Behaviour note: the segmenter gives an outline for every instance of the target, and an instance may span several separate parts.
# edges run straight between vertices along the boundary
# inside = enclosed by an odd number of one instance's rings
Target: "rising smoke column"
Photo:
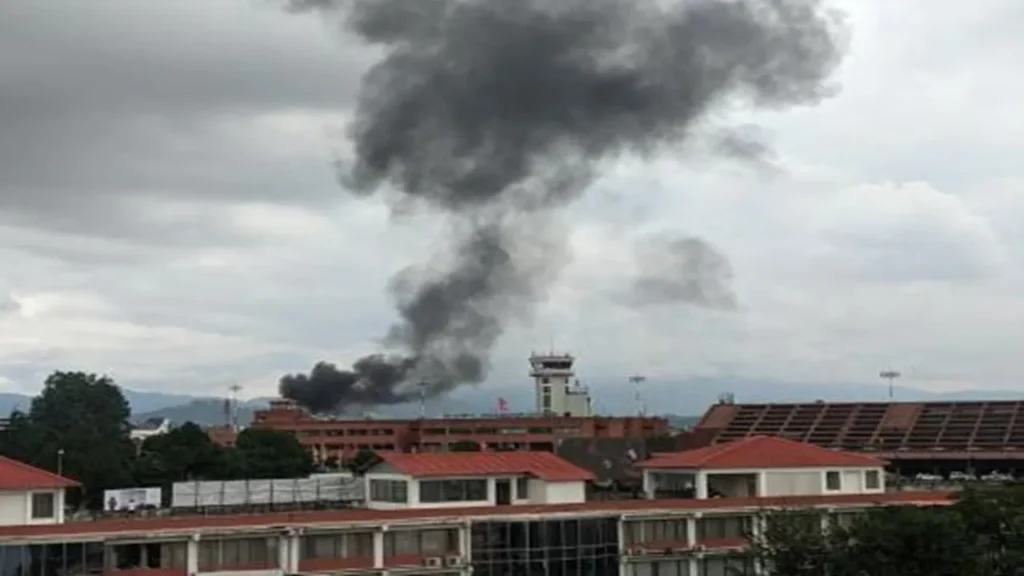
[[[384,341],[398,356],[371,356],[358,361],[350,372],[320,364],[311,376],[286,376],[280,391],[318,411],[346,403],[396,403],[416,396],[420,379],[430,395],[485,378],[490,352],[511,317],[529,313],[530,305],[542,298],[558,267],[550,260],[524,257],[545,247],[559,253],[565,244],[552,213],[580,196],[599,172],[599,161],[625,153],[647,154],[683,141],[723,104],[741,103],[765,109],[813,103],[829,94],[824,83],[842,58],[836,41],[837,23],[818,0],[696,0],[675,2],[640,0],[290,0],[291,11],[318,11],[343,16],[349,30],[363,41],[384,48],[384,55],[364,77],[350,132],[355,154],[339,174],[346,189],[364,197],[380,193],[396,204],[426,206],[452,219],[455,263],[431,277],[409,280],[416,274],[403,274],[394,285],[400,319]]]

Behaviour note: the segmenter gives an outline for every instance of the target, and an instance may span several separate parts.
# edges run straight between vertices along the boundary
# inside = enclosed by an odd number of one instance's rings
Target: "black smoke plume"
[[[329,410],[347,403],[387,403],[440,393],[460,384],[481,381],[487,373],[489,353],[507,322],[541,298],[557,267],[536,254],[544,247],[563,250],[558,231],[544,228],[551,211],[570,203],[586,190],[599,169],[599,161],[625,153],[647,154],[684,140],[724,105],[776,108],[813,103],[830,93],[824,83],[841,59],[836,22],[818,0],[364,0],[290,0],[291,11],[315,10],[343,17],[348,29],[363,41],[384,48],[384,56],[364,75],[351,129],[355,155],[340,169],[341,182],[355,194],[369,196],[384,190],[396,206],[421,205],[441,211],[462,231],[455,242],[455,263],[426,280],[412,281],[409,273],[395,286],[401,318],[384,341],[398,356],[370,356],[344,372],[322,364],[309,376],[286,376],[280,391],[315,410]]]

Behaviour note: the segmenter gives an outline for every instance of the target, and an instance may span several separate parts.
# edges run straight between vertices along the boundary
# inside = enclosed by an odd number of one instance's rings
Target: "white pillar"
[[[278,544],[278,568],[285,573],[297,573],[300,559],[300,536],[293,530],[284,531],[279,537]]]
[[[381,528],[373,533],[373,555],[374,559],[373,568],[384,569],[384,536],[388,528],[387,524],[380,527]]]
[[[187,573],[191,575],[199,572],[199,550],[198,548],[199,534],[193,534],[191,538],[188,540],[186,548],[186,555]]]
[[[467,564],[471,563],[472,551],[472,538],[471,529],[472,525],[471,521],[468,521],[459,527],[459,555],[463,556]]]
[[[757,473],[757,490],[756,497],[765,497],[767,494],[767,477],[766,472],[762,471]]]
[[[697,522],[699,522],[700,517],[700,513],[696,513],[696,514],[686,519],[686,544],[691,547],[697,545]]]
[[[698,471],[695,475],[695,499],[707,499],[708,497],[707,483],[708,477],[707,473],[703,471]]]

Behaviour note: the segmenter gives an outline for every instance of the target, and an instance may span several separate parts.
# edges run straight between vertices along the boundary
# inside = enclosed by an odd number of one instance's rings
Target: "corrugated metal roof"
[[[930,449],[959,450],[1011,450],[1024,448],[1024,401],[991,400],[945,402],[842,402],[717,404],[710,407],[692,434],[696,446],[721,443],[758,435],[772,435],[828,447],[840,447],[847,450],[908,451],[925,451]]]
[[[737,469],[847,467],[867,467],[884,466],[885,461],[866,455],[834,451],[818,446],[770,436],[755,436],[731,442],[672,454],[662,454],[639,465],[648,468],[723,469]]]
[[[0,455],[0,490],[8,490],[57,489],[78,486],[78,482]]]
[[[436,453],[411,453],[381,452],[377,454],[382,460],[402,473],[414,477],[445,477],[511,475],[528,475],[547,481],[561,482],[576,481],[590,481],[596,478],[594,474],[548,452],[458,452]]]
[[[423,523],[463,522],[467,520],[486,520],[490,518],[542,517],[560,514],[596,515],[605,514],[641,514],[645,515],[680,512],[727,512],[783,507],[859,507],[894,505],[915,505],[926,506],[950,504],[957,493],[952,491],[904,492],[876,494],[851,494],[754,498],[721,498],[702,500],[628,500],[559,504],[378,510],[360,509],[209,516],[182,516],[155,518],[118,518],[51,525],[0,526],[0,539],[58,539],[64,541],[77,537],[86,538],[147,535],[153,537],[169,537],[205,533],[238,531],[277,530],[287,527],[319,528],[372,526],[384,523],[414,522]]]

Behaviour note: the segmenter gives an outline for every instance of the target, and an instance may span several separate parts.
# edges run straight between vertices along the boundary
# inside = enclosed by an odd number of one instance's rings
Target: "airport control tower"
[[[592,417],[592,405],[589,392],[575,377],[573,369],[575,358],[569,354],[557,354],[552,352],[547,354],[532,353],[529,359],[531,369],[530,374],[535,382],[536,411],[548,415],[579,417]]]

